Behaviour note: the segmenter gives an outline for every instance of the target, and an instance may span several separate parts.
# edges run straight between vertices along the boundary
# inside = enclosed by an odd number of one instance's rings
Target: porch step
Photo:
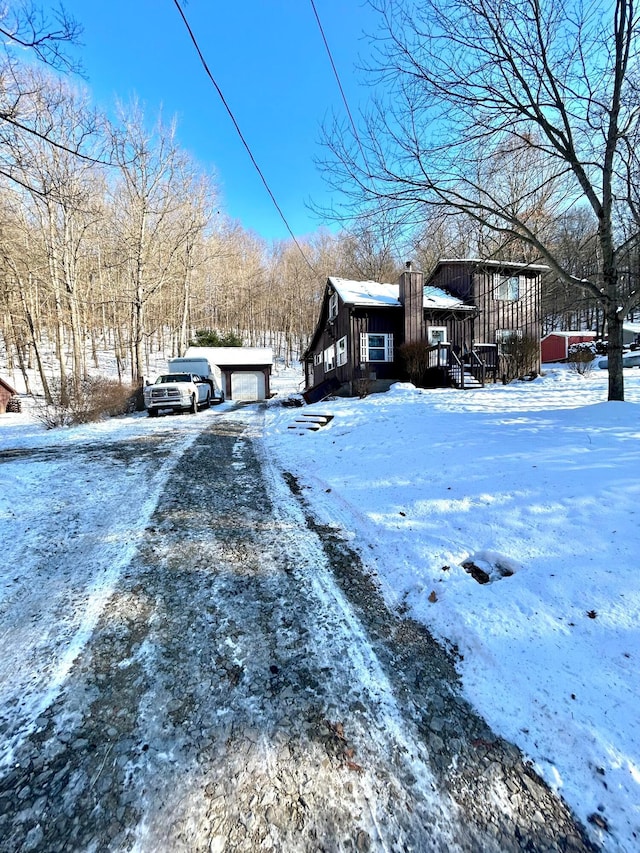
[[[313,432],[317,431],[328,424],[333,419],[334,415],[327,415],[312,413],[306,414],[302,413],[301,416],[295,419],[294,423],[288,425],[288,429],[297,430],[299,435],[307,432]]]

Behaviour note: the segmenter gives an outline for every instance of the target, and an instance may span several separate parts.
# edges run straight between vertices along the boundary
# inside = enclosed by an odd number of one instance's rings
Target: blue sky
[[[319,228],[320,222],[306,206],[310,198],[325,204],[331,199],[313,161],[322,153],[319,146],[320,124],[334,111],[344,116],[344,107],[309,0],[244,0],[237,2],[190,0],[183,6],[200,47],[259,164],[296,236],[302,236]],[[85,0],[64,0],[63,5],[84,27],[80,53],[96,105],[111,109],[117,97],[125,102],[137,94],[151,121],[161,108],[166,119],[177,116],[179,143],[206,168],[214,171],[223,193],[222,209],[244,226],[269,239],[288,238],[288,233],[271,202],[212,84],[206,77],[173,0],[113,0],[89,3]],[[363,0],[314,0],[353,114],[371,94],[356,66],[368,55],[369,42],[364,33],[374,32],[378,19]]]

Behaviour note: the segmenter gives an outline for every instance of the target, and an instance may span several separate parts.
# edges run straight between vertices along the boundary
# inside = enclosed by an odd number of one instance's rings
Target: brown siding
[[[463,301],[470,302],[473,298],[472,271],[469,264],[455,263],[443,264],[437,268],[432,276],[428,279],[428,284],[437,287],[442,288]]]
[[[352,337],[353,351],[351,363],[355,376],[361,376],[364,369],[369,374],[375,374],[377,380],[386,380],[400,378],[401,370],[398,348],[403,343],[403,313],[400,308],[387,308],[385,309],[354,309],[352,321]],[[393,334],[394,350],[394,362],[370,362],[362,363],[360,357],[360,337],[361,333]]]
[[[522,330],[524,335],[540,340],[539,308],[540,278],[538,274],[515,270],[509,271],[507,267],[502,274],[507,277],[511,273],[519,276],[519,298],[515,300],[506,300],[498,299],[493,274],[498,271],[492,269],[475,271],[474,280],[475,300],[480,310],[476,335],[477,342],[496,343],[496,330]]]
[[[463,353],[471,348],[472,343],[474,340],[474,333],[475,327],[474,318],[467,315],[444,314],[440,312],[425,310],[425,337],[428,333],[429,327],[434,326],[446,327],[447,331],[447,341],[452,344],[454,350],[458,353]]]

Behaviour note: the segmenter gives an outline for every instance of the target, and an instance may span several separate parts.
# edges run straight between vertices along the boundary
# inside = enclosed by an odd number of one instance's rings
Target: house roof
[[[348,280],[336,277],[330,277],[329,281],[344,303],[362,307],[400,307],[398,284],[378,283],[370,280],[361,282]],[[438,309],[452,309],[475,310],[475,306],[467,305],[458,298],[438,287],[427,285],[424,289],[424,297],[423,304],[425,308]]]
[[[509,268],[528,269],[536,271],[546,271],[550,268],[544,264],[540,264],[520,262],[514,262],[502,260],[490,260],[478,258],[452,258],[450,259],[442,259],[438,261],[437,266],[449,263],[468,264],[474,264],[479,266],[501,268]]]
[[[4,387],[5,387],[7,391],[14,395],[18,393],[8,382],[0,377],[0,384]]]
[[[476,311],[476,307],[465,303],[457,297],[440,288],[429,285],[424,286],[424,295],[423,304],[425,308],[445,309],[468,310]]]
[[[396,284],[380,283],[369,280],[365,281],[355,281],[334,277],[329,277],[329,281],[344,303],[367,307],[378,307],[382,306],[395,307],[400,307],[398,296],[400,287]]]

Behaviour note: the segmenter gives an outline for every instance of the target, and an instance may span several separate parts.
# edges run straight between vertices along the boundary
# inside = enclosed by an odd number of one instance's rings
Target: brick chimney
[[[424,290],[423,273],[413,270],[411,261],[406,261],[404,270],[399,279],[399,300],[404,309],[404,343],[411,343],[425,340],[426,332],[424,317]]]

